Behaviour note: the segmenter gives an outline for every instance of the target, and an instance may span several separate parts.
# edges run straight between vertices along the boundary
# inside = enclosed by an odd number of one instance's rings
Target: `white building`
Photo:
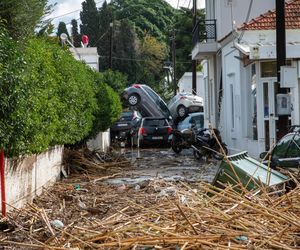
[[[192,93],[192,72],[185,72],[178,82],[178,86],[179,92],[185,92]],[[204,100],[204,90],[203,73],[199,72],[197,72],[196,87],[196,93],[193,93],[203,98]]]
[[[96,47],[76,48],[74,47],[73,49],[71,46],[70,50],[75,59],[83,61],[92,68],[96,70],[97,71],[99,71],[99,58],[98,54],[97,49]]]
[[[193,59],[201,60],[204,67],[204,77],[205,93],[209,98],[209,119],[212,124],[220,129],[224,140],[228,145],[232,153],[246,149],[252,155],[257,157],[260,152],[267,150],[280,138],[287,128],[281,124],[279,117],[283,111],[288,114],[289,124],[299,124],[299,86],[298,79],[290,83],[291,105],[287,105],[285,110],[281,110],[280,102],[282,95],[277,93],[282,86],[277,83],[275,14],[274,8],[275,0],[258,0],[206,0],[207,19],[204,26],[206,30],[205,34],[196,33],[194,38],[195,44],[192,54]],[[298,16],[300,5],[300,0],[286,2],[286,28],[287,56],[288,61],[291,66],[297,66],[300,55],[300,23]],[[293,107],[290,114],[289,107]],[[249,21],[252,17],[256,18]]]

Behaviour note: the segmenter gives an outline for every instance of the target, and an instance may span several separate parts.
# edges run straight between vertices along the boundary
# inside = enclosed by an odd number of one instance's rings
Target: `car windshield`
[[[122,114],[122,115],[120,119],[122,121],[131,121],[133,117],[133,113],[131,112],[125,112],[123,113]]]
[[[300,157],[300,135],[298,134],[296,134],[293,138],[289,146],[286,157],[291,158],[293,158]]]
[[[273,150],[272,155],[273,159],[285,158],[287,156],[287,152],[290,145],[292,144],[295,134],[288,134],[280,140]]]
[[[203,115],[196,115],[198,116],[193,116],[190,121],[191,124],[195,124],[196,128],[203,128],[204,126],[204,119]]]
[[[145,119],[144,122],[144,126],[153,127],[157,127],[168,126],[167,121],[164,119]]]

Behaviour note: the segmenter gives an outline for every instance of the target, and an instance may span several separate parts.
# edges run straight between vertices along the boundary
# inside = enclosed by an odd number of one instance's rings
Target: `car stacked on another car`
[[[170,112],[166,104],[156,92],[147,85],[137,84],[133,84],[133,85],[125,89],[123,93],[121,94],[121,98],[125,104],[129,105],[132,108],[139,111],[143,117],[163,117],[169,120],[173,119],[172,118]]]
[[[146,117],[141,119],[131,131],[131,135],[132,145],[135,146],[142,146],[148,144],[154,144],[158,145],[163,144],[168,144],[170,141],[170,136],[172,132],[172,128],[169,122],[166,118],[162,117],[163,118],[150,117]]]
[[[174,96],[170,101],[168,105],[168,107],[172,116],[173,120],[178,120],[182,119],[187,116],[187,114],[195,112],[203,112],[203,98],[193,94],[185,92],[181,92]]]
[[[122,113],[120,118],[110,129],[111,140],[114,141],[130,141],[130,132],[133,126],[134,127],[141,119],[141,115],[136,111],[127,111]]]

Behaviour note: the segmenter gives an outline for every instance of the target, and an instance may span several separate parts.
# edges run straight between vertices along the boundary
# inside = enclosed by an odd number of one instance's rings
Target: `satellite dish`
[[[61,33],[60,38],[63,42],[67,40],[68,38],[67,34],[65,33]]]

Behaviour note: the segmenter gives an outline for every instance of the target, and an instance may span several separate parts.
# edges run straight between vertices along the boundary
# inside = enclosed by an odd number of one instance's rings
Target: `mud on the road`
[[[150,180],[157,178],[161,178],[167,181],[175,181],[196,182],[204,181],[210,183],[213,179],[217,171],[218,166],[218,162],[213,160],[204,161],[204,160],[199,161],[194,158],[191,150],[184,150],[179,154],[174,153],[171,148],[152,148],[138,149],[126,148],[119,151],[124,154],[126,158],[132,162],[133,168],[125,173],[124,176],[116,178],[110,179],[107,182],[111,184],[118,184],[133,185],[143,181]]]

